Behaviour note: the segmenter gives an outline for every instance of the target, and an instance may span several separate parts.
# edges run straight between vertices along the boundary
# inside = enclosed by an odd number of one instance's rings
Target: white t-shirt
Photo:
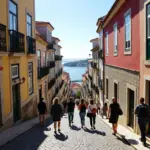
[[[90,103],[88,106],[88,113],[92,113],[91,110],[95,108],[96,110],[97,108],[96,104],[91,105]]]

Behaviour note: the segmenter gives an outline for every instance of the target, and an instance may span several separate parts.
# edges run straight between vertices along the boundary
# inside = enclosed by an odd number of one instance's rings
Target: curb
[[[139,149],[135,148],[135,146],[128,141],[124,136],[122,136],[118,133],[116,133],[120,136],[117,136],[117,137],[126,141],[130,146],[136,150],[137,150]],[[112,129],[105,121],[103,121],[102,117],[101,119],[99,115],[98,118],[105,123],[108,127]]]

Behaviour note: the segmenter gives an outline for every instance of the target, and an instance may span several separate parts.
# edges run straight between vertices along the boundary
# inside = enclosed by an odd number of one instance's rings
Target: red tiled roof
[[[99,21],[103,21],[104,20],[106,16],[104,16],[99,18],[98,19],[96,24],[97,26]]]
[[[59,44],[58,47],[62,48]]]
[[[52,26],[50,22],[38,21],[36,21],[36,25],[50,25],[54,30],[54,27]]]
[[[53,40],[57,40],[60,41],[60,39],[56,37],[52,37],[55,39]]]
[[[71,86],[71,88],[81,88],[81,85],[77,83],[72,83]]]
[[[35,31],[37,36],[39,36],[42,40],[48,44],[48,43],[37,30]]]
[[[98,40],[98,38],[93,38],[95,39],[91,39],[90,42],[92,42],[96,40]]]

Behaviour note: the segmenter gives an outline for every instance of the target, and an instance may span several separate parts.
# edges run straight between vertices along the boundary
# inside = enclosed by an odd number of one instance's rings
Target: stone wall
[[[24,120],[26,120],[36,117],[38,115],[37,104],[38,106],[37,96],[34,96],[31,100],[27,101],[29,102],[25,104],[22,108],[21,113],[22,117],[20,117]]]
[[[105,68],[105,93],[106,91],[106,77],[108,80],[108,102],[110,105],[112,97],[114,97],[114,83],[117,83],[118,85],[118,101],[120,104],[124,114],[120,118],[120,123],[126,126],[128,121],[128,104],[127,89],[131,87],[132,88],[130,89],[135,91],[135,97],[134,104],[134,108],[136,108],[137,103],[138,105],[139,93],[139,81],[140,83],[139,77],[139,73],[137,72],[128,70],[115,67],[106,65]],[[106,101],[106,97],[105,95],[105,99]],[[135,125],[136,127],[136,122]],[[133,88],[134,86],[134,89]]]

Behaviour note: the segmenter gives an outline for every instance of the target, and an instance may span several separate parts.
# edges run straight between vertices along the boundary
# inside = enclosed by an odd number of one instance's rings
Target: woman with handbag
[[[54,133],[57,134],[56,127],[57,129],[57,122],[58,124],[58,132],[61,132],[60,126],[61,120],[61,118],[63,114],[62,107],[59,103],[59,98],[57,97],[55,97],[53,101],[53,104],[51,109],[51,113],[52,119],[54,123]]]
[[[95,105],[93,100],[91,100],[89,105],[88,106],[88,111],[87,116],[89,117],[90,121],[91,128],[92,130],[95,129],[96,117],[97,108],[96,103]]]
[[[122,115],[123,113],[121,109],[119,104],[117,102],[116,98],[112,98],[112,102],[109,107],[108,118],[109,118],[109,122],[112,123],[113,133],[113,135],[116,135],[117,134],[117,130],[118,122],[119,115]]]

